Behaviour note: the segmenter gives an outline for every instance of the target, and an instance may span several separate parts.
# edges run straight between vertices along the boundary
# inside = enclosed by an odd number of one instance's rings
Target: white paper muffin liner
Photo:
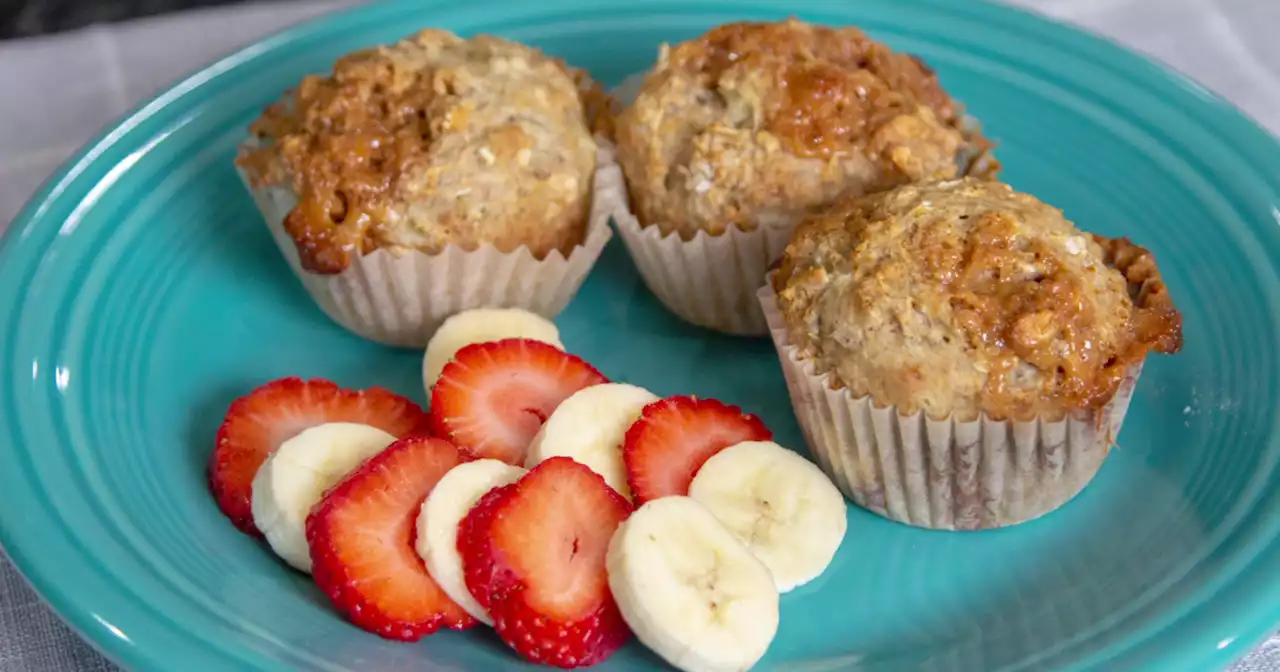
[[[625,203],[626,193],[611,148],[602,143],[593,184],[592,203],[584,241],[566,257],[556,250],[539,261],[526,246],[505,254],[489,244],[470,252],[451,244],[438,254],[380,249],[353,259],[349,267],[340,273],[328,275],[303,270],[294,241],[284,228],[284,219],[297,203],[297,195],[288,187],[254,188],[242,170],[240,176],[252,195],[285,259],[320,308],[334,321],[359,336],[387,345],[422,348],[445,318],[464,310],[483,307],[519,307],[553,319],[572,300],[612,235],[608,222],[619,201]]]
[[[662,235],[658,226],[642,226],[623,201],[613,214],[615,225],[645,283],[656,297],[672,312],[687,322],[723,333],[747,336],[760,336],[769,332],[756,295],[770,266],[783,252],[795,227],[773,228],[763,227],[746,232],[733,225],[722,235],[712,236],[700,230],[692,240],[684,241],[678,234]]]
[[[757,293],[781,362],[793,408],[814,459],[848,498],[862,508],[898,522],[929,529],[970,530],[1004,527],[1032,520],[1062,506],[1080,492],[1096,474],[1117,437],[1142,367],[1134,367],[1122,382],[1113,400],[1100,410],[1062,420],[999,421],[986,418],[970,421],[929,419],[922,411],[906,416],[893,407],[877,408],[869,397],[855,398],[845,389],[832,389],[830,373],[820,375],[791,342],[770,280]]]
[[[614,222],[631,257],[649,290],[672,312],[685,321],[709,329],[733,335],[760,336],[769,332],[755,295],[770,265],[781,255],[795,227],[761,228],[748,232],[732,225],[723,235],[712,236],[700,231],[691,241],[683,241],[676,232],[663,237],[658,226],[642,226],[623,197],[613,213]],[[630,75],[610,93],[619,106],[629,105],[641,87],[647,70]]]

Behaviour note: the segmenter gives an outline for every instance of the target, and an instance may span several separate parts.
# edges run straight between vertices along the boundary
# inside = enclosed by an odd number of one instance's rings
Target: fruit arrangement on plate
[[[640,387],[612,382],[582,359],[561,350],[554,323],[522,309],[476,309],[449,317],[425,350],[423,375],[430,392],[430,412],[384,389],[344,390],[324,380],[283,379],[261,386],[233,404],[219,432],[210,467],[211,488],[223,512],[245,533],[262,535],[281,560],[310,575],[340,613],[360,627],[390,639],[413,641],[443,628],[462,630],[484,623],[527,660],[566,668],[596,664],[636,636],[681,669],[745,669],[763,656],[777,629],[779,595],[815,578],[828,566],[846,533],[846,508],[841,494],[816,465],[774,442],[760,419],[719,401],[682,396],[661,399]]]
[[[286,260],[323,311],[355,334],[389,345],[421,348],[428,409],[383,389],[348,390],[326,381],[289,378],[265,384],[231,405],[210,461],[211,489],[226,517],[313,580],[350,622],[389,639],[414,640],[440,629],[488,625],[527,660],[568,668],[599,663],[634,636],[669,662],[684,670],[743,670],[763,657],[777,629],[779,595],[813,579],[829,565],[846,533],[846,499],[881,516],[926,529],[967,530],[1012,526],[1059,508],[1084,488],[1110,452],[1147,354],[1179,351],[1182,324],[1150,252],[1128,241],[1087,234],[1048,205],[1001,182],[992,143],[921,60],[872,41],[858,30],[788,22],[726,24],[662,52],[626,100],[609,96],[584,72],[510,40],[432,30],[341,58],[330,75],[311,75],[256,121],[236,163]],[[613,233],[612,222],[653,295],[684,321],[726,334],[772,337],[812,461],[776,442],[761,420],[726,402],[683,396],[665,398],[617,381],[566,350],[552,319],[572,298]]]

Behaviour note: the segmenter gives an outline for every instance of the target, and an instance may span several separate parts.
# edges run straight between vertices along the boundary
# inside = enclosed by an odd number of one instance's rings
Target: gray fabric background
[[[205,62],[280,28],[353,1],[331,0],[237,6],[196,11],[29,40],[0,42],[0,138],[0,231],[6,226],[28,196],[77,147],[135,103]],[[1280,41],[1273,36],[1280,27],[1280,0],[1013,0],[1017,4],[1087,27],[1172,65],[1227,98],[1273,132],[1280,135]],[[0,672],[103,672],[116,669],[56,619],[0,554]],[[1230,672],[1280,672],[1280,635],[1235,665]]]

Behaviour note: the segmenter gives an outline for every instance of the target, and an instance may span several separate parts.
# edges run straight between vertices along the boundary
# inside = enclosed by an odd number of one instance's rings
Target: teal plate
[[[1149,363],[1117,450],[1084,494],[1053,515],[1013,529],[964,534],[912,530],[851,507],[847,540],[825,576],[782,599],[782,627],[761,669],[842,670],[1214,669],[1243,654],[1280,622],[1280,437],[1276,416],[1280,393],[1280,148],[1272,138],[1200,87],[1106,42],[1004,7],[951,0],[863,0],[855,3],[565,0],[538,2],[397,2],[366,7],[298,27],[216,63],[128,116],[60,170],[16,220],[0,248],[0,540],[20,570],[68,622],[115,660],[139,670],[502,670],[522,666],[490,632],[441,633],[412,646],[384,641],[341,622],[315,588],[225,521],[206,492],[203,469],[220,418],[232,399],[265,380],[288,375],[323,376],[348,386],[386,385],[422,401],[418,354],[366,343],[329,322],[290,274],[232,169],[233,146],[261,108],[306,72],[323,71],[344,52],[434,24],[464,33],[491,32],[537,45],[613,84],[650,63],[660,42],[687,39],[715,23],[796,13],[811,21],[859,24],[895,46],[924,56],[999,141],[1008,181],[1064,208],[1072,219],[1102,234],[1131,236],[1154,249],[1186,320],[1185,351]],[[717,337],[677,322],[651,297],[616,239],[560,322],[565,344],[612,376],[666,394],[691,393],[724,399],[761,415],[786,445],[803,446],[770,343]],[[633,643],[603,666],[615,670],[652,669],[657,659]]]

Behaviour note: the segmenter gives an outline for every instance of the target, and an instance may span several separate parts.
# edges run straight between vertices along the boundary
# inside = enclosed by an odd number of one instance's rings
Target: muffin
[[[613,203],[622,198],[618,180],[596,180],[597,172],[617,171],[610,158],[601,161],[590,112],[599,104],[599,91],[583,74],[529,47],[486,35],[465,40],[444,30],[425,30],[394,44],[355,52],[339,59],[329,75],[310,75],[253,123],[236,163],[285,256],[320,306],[336,321],[359,335],[389,344],[422,347],[442,320],[458,311],[482,306],[526,308],[552,318],[570,301],[609,238],[608,207],[593,208],[594,202]]]
[[[617,216],[619,230],[648,285],[671,310],[687,321],[727,333],[762,334],[768,331],[754,296],[770,263],[780,254],[797,221],[830,205],[841,193],[864,194],[918,181],[951,178],[961,174],[994,174],[999,168],[988,152],[990,146],[941,86],[935,73],[916,57],[894,52],[853,27],[834,28],[792,21],[726,24],[688,42],[661,49],[657,63],[645,76],[634,99],[615,119],[618,159],[626,178],[633,212]]]
[[[1119,431],[1144,359],[1150,352],[1175,353],[1181,348],[1181,320],[1150,253],[1125,239],[1113,240],[1081,232],[1058,210],[997,181],[967,178],[903,186],[891,191],[847,199],[800,224],[759,296],[783,365],[791,398],[812,453],[853,502],[891,519],[926,528],[971,529],[1008,526],[1038,517],[1072,499],[1096,474]]]

